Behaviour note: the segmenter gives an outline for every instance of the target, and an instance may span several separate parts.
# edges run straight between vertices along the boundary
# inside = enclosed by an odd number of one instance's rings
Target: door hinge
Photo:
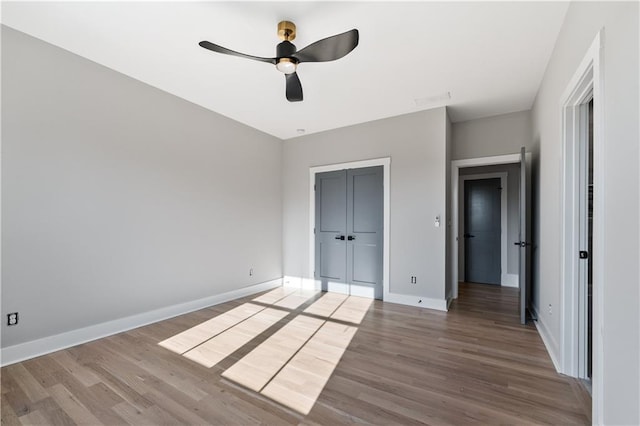
[[[316,184],[314,184],[314,191],[316,191]]]
[[[314,236],[316,233],[316,228],[314,228],[313,230]]]

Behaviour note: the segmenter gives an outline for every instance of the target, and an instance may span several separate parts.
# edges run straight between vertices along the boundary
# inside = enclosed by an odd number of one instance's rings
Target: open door
[[[530,212],[531,208],[530,204],[531,196],[531,173],[524,146],[522,146],[520,156],[520,217],[519,242],[514,243],[520,247],[519,254],[519,278],[520,300],[520,316],[521,324],[526,324],[526,317],[529,306],[531,291],[530,273],[531,271],[531,217]]]

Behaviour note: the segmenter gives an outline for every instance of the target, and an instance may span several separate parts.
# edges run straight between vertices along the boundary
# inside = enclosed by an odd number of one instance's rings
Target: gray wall
[[[536,183],[538,204],[535,214],[535,239],[539,244],[535,259],[536,269],[534,302],[540,314],[538,319],[552,334],[554,350],[558,353],[561,340],[561,207],[562,155],[560,101],[566,87],[599,30],[604,27],[603,47],[604,69],[604,112],[603,195],[607,198],[604,207],[604,248],[603,316],[602,331],[604,352],[603,365],[604,394],[603,419],[605,424],[639,424],[640,376],[639,296],[638,267],[640,256],[638,219],[640,215],[639,202],[640,177],[638,171],[639,148],[638,45],[639,7],[637,2],[573,2],[570,6],[533,107],[533,137],[539,164]],[[554,308],[551,315],[546,308],[550,303]]]
[[[456,160],[499,155],[519,153],[522,146],[526,147],[528,152],[532,149],[531,128],[531,110],[517,112],[473,120],[453,124],[452,160]]]
[[[508,173],[507,178],[507,273],[518,275],[519,271],[519,248],[512,243],[519,241],[519,197],[520,169],[519,164],[506,164],[502,165],[462,168],[460,168],[459,176],[469,175],[504,172]],[[459,277],[464,277],[464,239],[460,239],[458,258],[459,262],[458,268],[459,272]],[[464,213],[461,208],[459,215],[459,229],[461,234],[464,227]],[[461,200],[464,194],[463,190],[462,181],[460,181],[459,196]],[[463,206],[460,202],[458,206]]]
[[[284,275],[296,277],[309,277],[309,167],[332,164],[391,156],[390,219],[390,292],[444,300],[445,292],[445,226],[434,227],[435,216],[446,217],[446,112],[444,107],[292,139],[284,142],[283,161],[284,166],[283,185],[284,207],[283,245]],[[410,275],[417,275],[417,284],[410,284]]]
[[[2,26],[2,313],[20,311],[20,325],[8,328],[3,320],[2,347],[209,296],[282,277],[281,240],[281,141],[17,31]],[[253,266],[255,274],[249,278],[249,268]]]

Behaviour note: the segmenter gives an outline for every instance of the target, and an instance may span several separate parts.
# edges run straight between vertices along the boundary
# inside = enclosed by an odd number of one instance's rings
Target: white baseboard
[[[501,277],[501,286],[508,287],[515,287],[515,288],[519,287],[519,276],[520,275],[516,274],[503,273]]]
[[[4,366],[74,346],[146,325],[222,303],[278,287],[282,285],[282,278],[257,284],[216,295],[192,301],[166,307],[74,330],[7,347],[1,350],[0,365]]]
[[[431,309],[443,311],[447,311],[451,300],[437,299],[415,296],[393,293],[388,293],[383,296],[383,301],[386,302]],[[285,276],[283,279],[283,287],[286,287],[320,291],[322,289],[320,281],[313,278],[300,277],[294,276]],[[348,293],[348,289],[342,289],[336,288],[333,290],[342,293]],[[368,297],[373,296],[368,294],[360,294],[360,296]]]
[[[384,297],[384,302],[388,302],[436,310],[443,311],[447,311],[448,304],[446,299],[436,299],[424,297],[392,293],[387,293]]]
[[[557,346],[556,342],[542,318],[540,314],[536,308],[532,307],[534,314],[537,319],[534,323],[551,359],[554,366],[557,372],[561,373],[560,363],[556,351]]]
[[[452,302],[454,298],[450,296],[448,298],[447,296],[446,303],[446,310],[448,311]]]

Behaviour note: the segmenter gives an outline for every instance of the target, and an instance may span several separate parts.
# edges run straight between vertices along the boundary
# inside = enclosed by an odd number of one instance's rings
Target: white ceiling
[[[449,104],[452,121],[461,121],[527,109],[531,107],[568,6],[565,2],[313,2],[6,2],[2,3],[2,23],[284,140],[299,135],[297,129],[305,129],[307,134]],[[285,18],[297,24],[296,46],[300,49],[317,40],[355,28],[360,31],[360,44],[352,53],[335,62],[301,64],[298,71],[303,87],[305,101],[297,103],[287,103],[284,94],[284,77],[272,65],[214,53],[197,46],[199,41],[207,40],[234,50],[258,56],[274,56],[277,42],[276,25]],[[447,100],[437,99],[447,92],[452,96]]]

